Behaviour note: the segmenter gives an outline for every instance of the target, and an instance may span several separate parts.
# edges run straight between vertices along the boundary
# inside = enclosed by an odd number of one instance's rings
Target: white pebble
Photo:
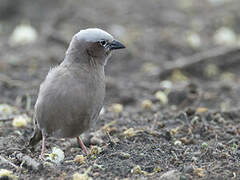
[[[16,27],[10,37],[9,41],[10,45],[14,46],[23,45],[29,44],[35,42],[37,38],[37,32],[31,25],[27,24],[21,24],[17,26]]]

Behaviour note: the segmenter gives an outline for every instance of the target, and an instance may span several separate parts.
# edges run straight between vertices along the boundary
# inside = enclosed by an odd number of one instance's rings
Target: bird
[[[81,30],[73,36],[65,55],[64,60],[57,66],[50,69],[45,79],[40,86],[36,103],[34,107],[34,131],[32,136],[29,141],[29,145],[33,146],[42,140],[42,146],[40,158],[44,159],[46,137],[51,136],[58,138],[77,138],[77,141],[85,154],[88,154],[87,148],[79,136],[91,127],[98,118],[103,105],[105,94],[105,75],[104,68],[111,55],[113,50],[123,49],[126,46],[112,37],[114,36],[103,30],[98,28],[90,28]]]

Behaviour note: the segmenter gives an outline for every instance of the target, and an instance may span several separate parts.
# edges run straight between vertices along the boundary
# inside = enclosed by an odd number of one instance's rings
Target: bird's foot
[[[39,159],[43,161],[45,160],[44,155],[46,155],[41,153],[41,155],[39,155]]]
[[[80,137],[77,137],[78,144],[79,144],[85,154],[88,155],[88,151],[86,147],[82,141]]]
[[[42,136],[42,146],[41,155],[39,156],[40,160],[44,160],[45,150],[46,149],[45,142],[45,136]]]

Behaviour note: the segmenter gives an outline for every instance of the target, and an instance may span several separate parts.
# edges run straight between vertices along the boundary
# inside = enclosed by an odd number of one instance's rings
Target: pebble
[[[183,171],[185,173],[193,173],[194,170],[192,166],[190,165],[185,165]]]

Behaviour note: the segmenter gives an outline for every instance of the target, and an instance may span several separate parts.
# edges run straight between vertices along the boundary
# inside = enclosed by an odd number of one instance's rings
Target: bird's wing
[[[60,134],[64,131],[73,131],[73,135],[75,131],[83,131],[87,128],[88,124],[87,120],[90,119],[91,113],[89,106],[87,88],[83,83],[79,83],[75,82],[67,72],[63,72],[59,73],[57,68],[51,71],[52,74],[48,75],[46,79],[41,86],[37,102],[35,106],[35,111],[36,119],[38,123],[40,128],[48,134],[53,134],[59,132]],[[71,132],[66,133],[71,134]]]

